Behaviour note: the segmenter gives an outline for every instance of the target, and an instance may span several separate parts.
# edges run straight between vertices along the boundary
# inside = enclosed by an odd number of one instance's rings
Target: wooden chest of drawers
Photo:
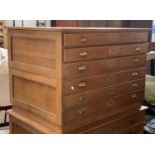
[[[146,53],[149,47],[149,37],[150,29],[138,29],[96,28],[8,28],[9,51],[10,85],[11,101],[13,105],[13,109],[9,112],[10,116],[10,133],[143,133],[144,112],[139,110],[144,96],[145,69],[146,57]]]

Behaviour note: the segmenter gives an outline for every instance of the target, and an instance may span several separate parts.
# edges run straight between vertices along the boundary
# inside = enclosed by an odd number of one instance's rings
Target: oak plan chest
[[[18,27],[16,28],[8,28],[9,58],[10,86],[11,101],[13,105],[13,109],[9,112],[10,118],[10,133],[143,133],[144,117],[144,111],[140,110],[141,104],[144,97],[144,87],[146,67],[146,53],[149,48],[150,29],[128,28],[22,28]]]

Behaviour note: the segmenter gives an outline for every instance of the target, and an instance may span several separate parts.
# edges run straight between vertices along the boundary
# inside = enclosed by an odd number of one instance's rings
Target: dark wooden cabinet
[[[10,80],[10,87],[11,101],[13,105],[13,109],[9,112],[10,116],[10,132],[13,133],[143,133],[144,113],[140,109],[144,96],[144,89],[146,62],[146,53],[149,48],[149,35],[150,29],[114,28],[8,28]]]
[[[141,28],[152,28],[152,25],[153,21],[151,20],[56,20],[55,22],[55,26],[60,27],[124,27]]]

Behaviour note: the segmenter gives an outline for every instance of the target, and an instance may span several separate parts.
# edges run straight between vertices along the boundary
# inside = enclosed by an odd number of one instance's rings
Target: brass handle
[[[81,51],[79,55],[81,56],[79,57],[84,57],[88,55],[87,51]]]
[[[140,47],[136,47],[134,50],[136,52],[138,52],[142,49]]]
[[[137,58],[135,58],[132,60],[134,64],[135,63],[136,63],[140,60]]]
[[[137,98],[137,94],[134,94],[130,97],[133,99]]]
[[[86,113],[86,109],[84,108],[82,108],[78,110],[78,114],[81,115],[85,114]]]
[[[110,107],[114,105],[115,105],[115,101],[113,100],[111,101],[110,102],[110,103],[105,106]]]
[[[79,103],[80,102],[85,100],[85,96],[84,95],[80,95],[78,98]]]
[[[133,83],[132,86],[133,87],[138,87],[138,84],[137,83]]]
[[[84,43],[88,41],[88,40],[85,36],[81,36],[83,37],[80,37],[80,42]]]
[[[78,83],[78,87],[86,87],[87,86],[87,82],[85,81],[81,81]]]
[[[134,72],[133,71],[132,76],[138,76],[139,73],[138,72]]]
[[[134,36],[134,40],[139,40],[140,38],[138,34],[135,34]]]
[[[83,65],[84,66],[79,66],[78,69],[80,71],[86,70],[87,68],[87,66]]]

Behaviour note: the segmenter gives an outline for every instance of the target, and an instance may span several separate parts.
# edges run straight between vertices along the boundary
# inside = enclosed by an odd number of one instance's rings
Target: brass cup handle
[[[133,99],[137,98],[137,94],[134,94],[130,97]]]
[[[87,51],[81,51],[79,55],[81,56],[79,57],[86,57],[88,55]]]
[[[137,83],[133,83],[132,86],[133,87],[138,87],[138,84]]]
[[[78,97],[78,101],[81,102],[85,100],[87,98],[83,95],[81,95]]]
[[[83,71],[87,69],[87,66],[83,65],[81,66],[79,66],[78,69],[79,71]]]
[[[134,72],[133,71],[132,76],[138,76],[139,73],[138,72]]]
[[[142,49],[140,47],[136,47],[134,50],[136,52],[138,52]]]
[[[134,63],[140,62],[139,61],[139,59],[138,58],[135,58],[131,61]]]
[[[80,38],[80,42],[84,43],[88,41],[88,38],[84,36],[83,36],[81,37]]]
[[[85,81],[81,81],[78,83],[78,87],[86,87],[87,86],[87,82]]]
[[[140,38],[141,37],[137,34],[135,34],[134,37],[135,40],[139,40]]]
[[[78,114],[81,115],[85,114],[87,110],[84,108],[82,108],[78,110]]]
[[[116,104],[115,100],[113,100],[109,102],[106,106],[107,107],[111,107],[115,105]]]

